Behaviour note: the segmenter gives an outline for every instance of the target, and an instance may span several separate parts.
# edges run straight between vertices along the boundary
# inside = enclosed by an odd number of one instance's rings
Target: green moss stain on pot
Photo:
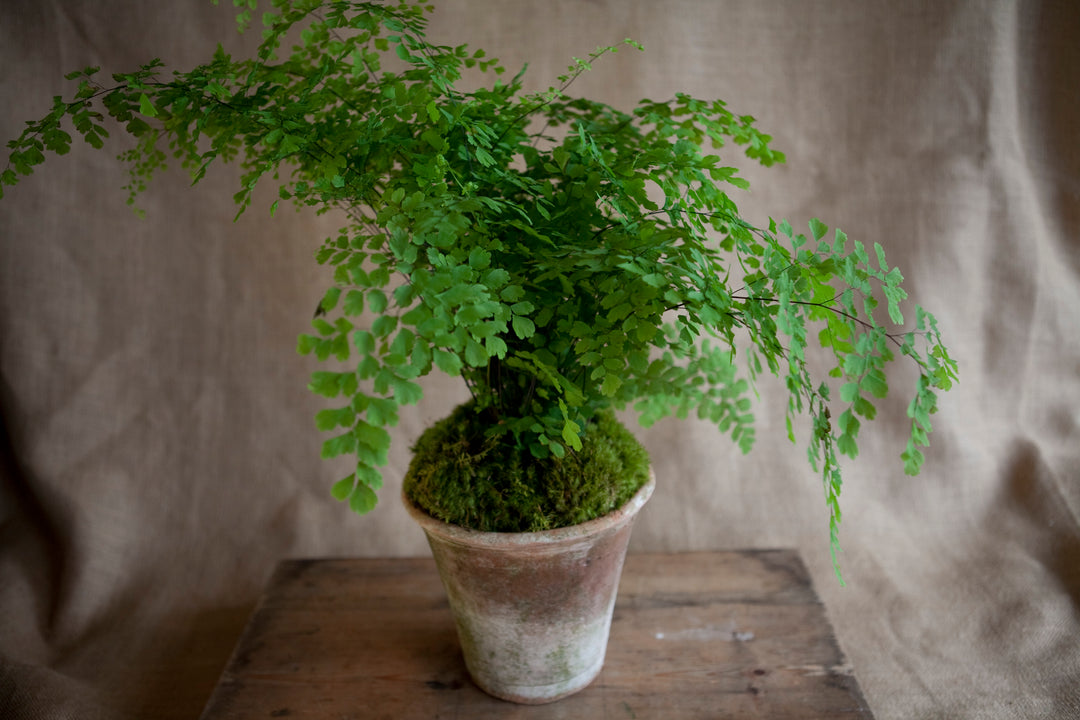
[[[567,645],[563,644],[547,654],[546,662],[551,669],[553,675],[565,682],[573,679],[573,673],[568,656],[570,651]]]
[[[472,401],[457,407],[451,414],[425,431],[415,445],[413,458],[403,484],[407,496],[433,517],[455,525],[488,532],[533,532],[579,524],[606,515],[624,504],[649,480],[649,454],[609,409],[596,412],[582,436],[582,449],[560,458],[552,456],[538,460],[528,449],[515,445],[511,436],[491,433],[497,421],[489,411],[479,411]]]

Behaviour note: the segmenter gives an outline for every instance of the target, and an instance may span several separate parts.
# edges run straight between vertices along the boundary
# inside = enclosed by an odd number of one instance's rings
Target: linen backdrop
[[[935,313],[961,367],[961,383],[942,399],[924,473],[912,479],[901,470],[906,398],[896,391],[864,433],[863,456],[845,466],[842,589],[831,574],[820,482],[785,436],[779,383],[762,383],[757,449],[744,457],[707,424],[672,421],[635,431],[651,452],[660,486],[635,529],[632,552],[793,546],[802,552],[869,703],[878,718],[1080,718],[1080,89],[1080,3],[1064,1],[922,0],[441,0],[431,22],[433,39],[484,47],[514,72],[528,61],[530,89],[546,89],[574,57],[631,36],[647,49],[606,58],[570,89],[628,109],[640,98],[664,99],[678,90],[728,100],[735,112],[755,115],[789,159],[785,167],[757,170],[728,150],[727,161],[744,166],[753,188],[739,199],[751,219],[786,218],[799,227],[815,216],[867,243],[882,242],[916,300]],[[433,377],[397,427],[381,504],[370,516],[358,519],[328,496],[342,469],[321,459],[312,417],[322,404],[304,388],[315,361],[295,354],[295,335],[306,330],[326,277],[311,256],[333,226],[323,217],[267,210],[271,192],[234,224],[235,169],[219,168],[194,189],[178,167],[161,176],[141,201],[148,218],[137,219],[124,204],[124,170],[114,158],[129,142],[115,132],[105,153],[77,144],[68,157],[55,158],[0,199],[0,715],[4,718],[197,718],[274,563],[283,557],[420,555],[428,550],[395,499],[411,442],[465,395],[455,380]],[[91,65],[124,72],[155,56],[179,70],[205,60],[219,41],[235,53],[254,46],[258,32],[236,37],[232,9],[196,0],[6,0],[0,4],[0,138],[9,139],[71,87],[62,74]]]

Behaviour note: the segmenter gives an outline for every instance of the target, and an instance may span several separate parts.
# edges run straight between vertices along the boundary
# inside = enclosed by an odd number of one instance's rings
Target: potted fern
[[[902,276],[876,244],[870,249],[813,219],[805,234],[780,221],[757,227],[742,217],[730,193],[747,184],[716,152],[733,145],[766,167],[784,159],[750,117],[684,94],[623,109],[567,94],[570,83],[615,46],[576,60],[547,92],[529,93],[481,50],[435,45],[425,38],[427,4],[274,0],[256,55],[238,60],[220,50],[203,66],[167,75],[158,59],[103,82],[97,67],[70,74],[78,88],[12,141],[0,193],[45,160],[45,152],[66,153],[76,133],[96,148],[105,145],[107,114],[136,140],[120,157],[130,168],[129,204],[173,155],[199,179],[213,162],[239,161],[244,172],[235,200],[243,213],[260,181],[279,187],[272,214],[285,202],[340,218],[340,229],[316,254],[329,279],[310,331],[299,337],[298,350],[329,364],[311,377],[310,389],[335,402],[316,416],[318,428],[334,433],[323,445],[323,456],[355,455],[355,471],[333,484],[330,493],[361,515],[374,509],[398,409],[422,399],[421,378],[437,371],[462,378],[472,398],[420,437],[404,486],[406,505],[427,532],[441,570],[449,574],[479,551],[482,569],[465,570],[480,592],[445,575],[471,673],[489,693],[525,702],[548,701],[581,688],[599,671],[630,522],[654,488],[646,454],[612,412],[630,408],[646,426],[666,416],[695,414],[714,423],[745,452],[755,441],[752,404],[754,381],[765,372],[782,377],[788,391],[787,435],[804,432],[809,464],[823,479],[834,562],[839,520],[840,456],[856,456],[860,431],[888,390],[887,365],[902,356],[919,370],[908,409],[911,433],[901,459],[908,473],[919,472],[938,396],[957,376],[932,314],[916,306],[910,329],[904,329]],[[534,596],[597,590],[571,610],[540,609]],[[520,646],[569,618],[570,634],[585,637],[584,650],[557,636],[540,649]],[[554,594],[552,577],[593,564],[609,569],[606,581],[567,574]],[[472,612],[493,595],[505,599],[492,621],[474,618]],[[458,88],[466,68],[493,78],[473,91]],[[505,617],[526,607],[534,620],[525,630],[509,628]],[[531,576],[532,589],[506,590],[509,575]],[[510,552],[492,544],[504,541],[524,552],[524,560],[505,561]],[[239,16],[242,30],[252,19],[247,8]],[[483,639],[485,622],[497,640]]]

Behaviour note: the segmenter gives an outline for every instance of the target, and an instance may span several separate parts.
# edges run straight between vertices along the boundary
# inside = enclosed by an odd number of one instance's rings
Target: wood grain
[[[489,697],[473,686],[464,667],[444,592],[431,559],[287,560],[278,566],[201,718],[205,720],[272,718],[344,720],[358,719],[528,719],[769,718],[780,720],[844,718],[873,719],[852,672],[843,657],[801,559],[791,550],[641,554],[627,557],[615,612],[605,667],[597,680],[582,692],[550,705],[518,706]]]

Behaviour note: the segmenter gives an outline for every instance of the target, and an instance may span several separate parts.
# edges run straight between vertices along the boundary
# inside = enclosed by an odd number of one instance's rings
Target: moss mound
[[[582,450],[560,458],[535,459],[529,451],[485,434],[491,424],[469,402],[457,407],[452,414],[425,431],[413,448],[414,456],[404,481],[405,494],[429,514],[448,523],[482,531],[503,532],[529,532],[574,525],[602,516],[625,504],[648,480],[649,459],[645,449],[610,411],[600,411],[582,434]]]

